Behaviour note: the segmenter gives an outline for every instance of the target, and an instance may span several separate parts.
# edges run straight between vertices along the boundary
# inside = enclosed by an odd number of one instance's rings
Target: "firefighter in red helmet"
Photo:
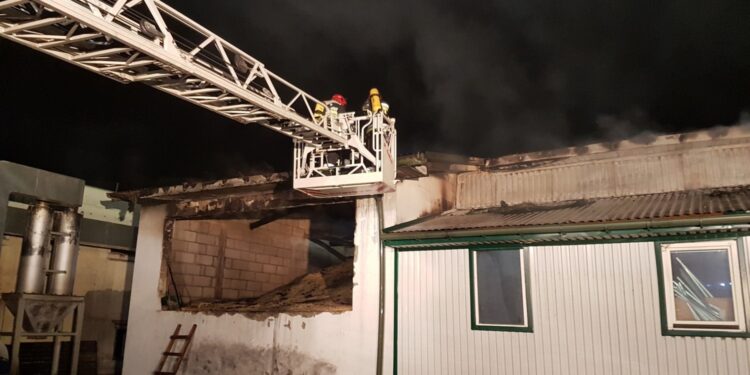
[[[325,102],[331,112],[332,119],[334,118],[340,113],[345,112],[347,103],[345,97],[340,94],[334,94],[331,99]]]
[[[328,116],[331,122],[335,124],[338,114],[346,110],[347,101],[343,95],[339,94],[333,94],[330,100],[324,101],[325,107],[329,108],[328,109]],[[325,108],[318,103],[315,108],[314,114],[314,118],[318,120],[322,119],[325,113]]]

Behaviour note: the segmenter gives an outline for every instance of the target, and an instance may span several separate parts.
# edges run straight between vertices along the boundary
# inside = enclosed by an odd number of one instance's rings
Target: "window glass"
[[[681,321],[735,321],[734,310],[733,289],[728,252],[727,250],[708,250],[706,251],[673,251],[670,255],[675,308],[675,319]]]
[[[476,281],[476,316],[478,324],[493,325],[511,325],[522,326],[526,325],[525,292],[522,250],[504,250],[500,251],[475,251]]]
[[[660,262],[663,272],[663,314],[665,333],[678,335],[701,331],[705,334],[712,332],[719,334],[729,333],[736,334],[745,333],[747,325],[740,263],[742,258],[736,240],[723,240],[721,241],[704,241],[661,244]]]

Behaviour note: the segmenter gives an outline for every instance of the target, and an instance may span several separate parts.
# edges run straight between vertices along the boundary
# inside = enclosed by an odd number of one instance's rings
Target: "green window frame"
[[[533,332],[532,306],[530,290],[529,255],[529,249],[521,247],[478,247],[469,249],[470,298],[471,330],[495,331],[524,332],[530,333]],[[516,323],[493,323],[483,322],[480,316],[480,302],[479,293],[481,288],[477,285],[483,271],[477,264],[477,260],[481,254],[485,254],[489,252],[507,252],[499,255],[505,258],[512,255],[509,253],[514,252],[518,254],[518,268],[521,291],[519,293],[522,299],[521,304],[523,309],[522,316],[523,320],[520,324]],[[500,274],[495,276],[502,277]]]
[[[736,238],[710,240],[655,242],[662,335],[668,336],[750,337],[748,314],[750,307],[747,258],[741,241]],[[706,274],[708,269],[723,275],[718,276]],[[711,267],[701,271],[701,264],[711,264]],[[699,255],[711,257],[699,259]],[[692,264],[687,261],[693,256]],[[683,259],[679,258],[680,253]]]

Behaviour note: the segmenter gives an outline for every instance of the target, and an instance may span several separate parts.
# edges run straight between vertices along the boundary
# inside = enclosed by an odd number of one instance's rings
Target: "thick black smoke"
[[[709,2],[695,0],[649,1],[546,1],[488,0],[452,1],[414,0],[355,1],[339,0],[313,1],[279,0],[268,2],[234,2],[227,8],[232,18],[227,23],[210,10],[216,3],[192,1],[184,7],[198,10],[195,15],[223,30],[228,37],[274,63],[269,65],[324,95],[337,89],[361,99],[369,85],[380,86],[391,101],[400,121],[402,150],[435,149],[487,156],[631,136],[642,131],[663,132],[734,123],[750,102],[750,33],[745,26],[750,12],[750,3],[744,0]]]
[[[169,3],[262,61],[273,71],[321,98],[340,91],[357,108],[371,87],[379,87],[398,119],[400,153],[429,150],[491,156],[629,137],[642,132],[675,132],[737,122],[742,111],[750,108],[750,2],[743,0],[667,0],[658,2],[639,0],[588,1],[492,0],[445,1],[429,0],[319,0],[225,1],[182,0]],[[109,144],[106,149],[124,151],[126,155],[110,154],[102,164],[116,166],[104,179],[125,179],[129,185],[159,184],[160,178],[217,177],[259,167],[258,161],[269,162],[274,169],[288,169],[290,152],[284,140],[264,130],[247,129],[159,94],[130,88],[126,90],[106,81],[80,82],[86,72],[75,75],[76,93],[98,108],[92,116],[98,127],[120,126],[116,140],[103,131],[88,141]],[[15,95],[3,95],[4,110],[23,122],[30,116],[49,121],[42,110],[29,111]],[[25,91],[30,80],[44,90],[54,77],[38,73],[21,79],[10,79],[10,90]],[[50,110],[62,110],[71,117],[65,124],[74,129],[91,129],[80,109],[54,104]],[[146,116],[121,111],[105,102],[152,104]],[[106,148],[87,145],[86,160]],[[22,67],[3,54],[0,64]],[[108,91],[103,95],[91,95],[86,86]],[[175,156],[176,148],[202,150]],[[181,132],[201,133],[200,141]],[[0,54],[11,48],[2,40]],[[23,54],[28,60],[40,56]],[[169,142],[171,135],[180,142]]]

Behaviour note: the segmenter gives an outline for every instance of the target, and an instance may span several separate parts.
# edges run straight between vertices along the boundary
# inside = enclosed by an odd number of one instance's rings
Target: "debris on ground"
[[[182,308],[183,311],[219,313],[239,313],[243,314],[262,313],[299,313],[340,312],[351,311],[352,307],[353,271],[353,259],[349,258],[342,263],[322,269],[320,272],[311,273],[301,276],[287,284],[270,291],[259,297],[227,301],[198,302]]]

